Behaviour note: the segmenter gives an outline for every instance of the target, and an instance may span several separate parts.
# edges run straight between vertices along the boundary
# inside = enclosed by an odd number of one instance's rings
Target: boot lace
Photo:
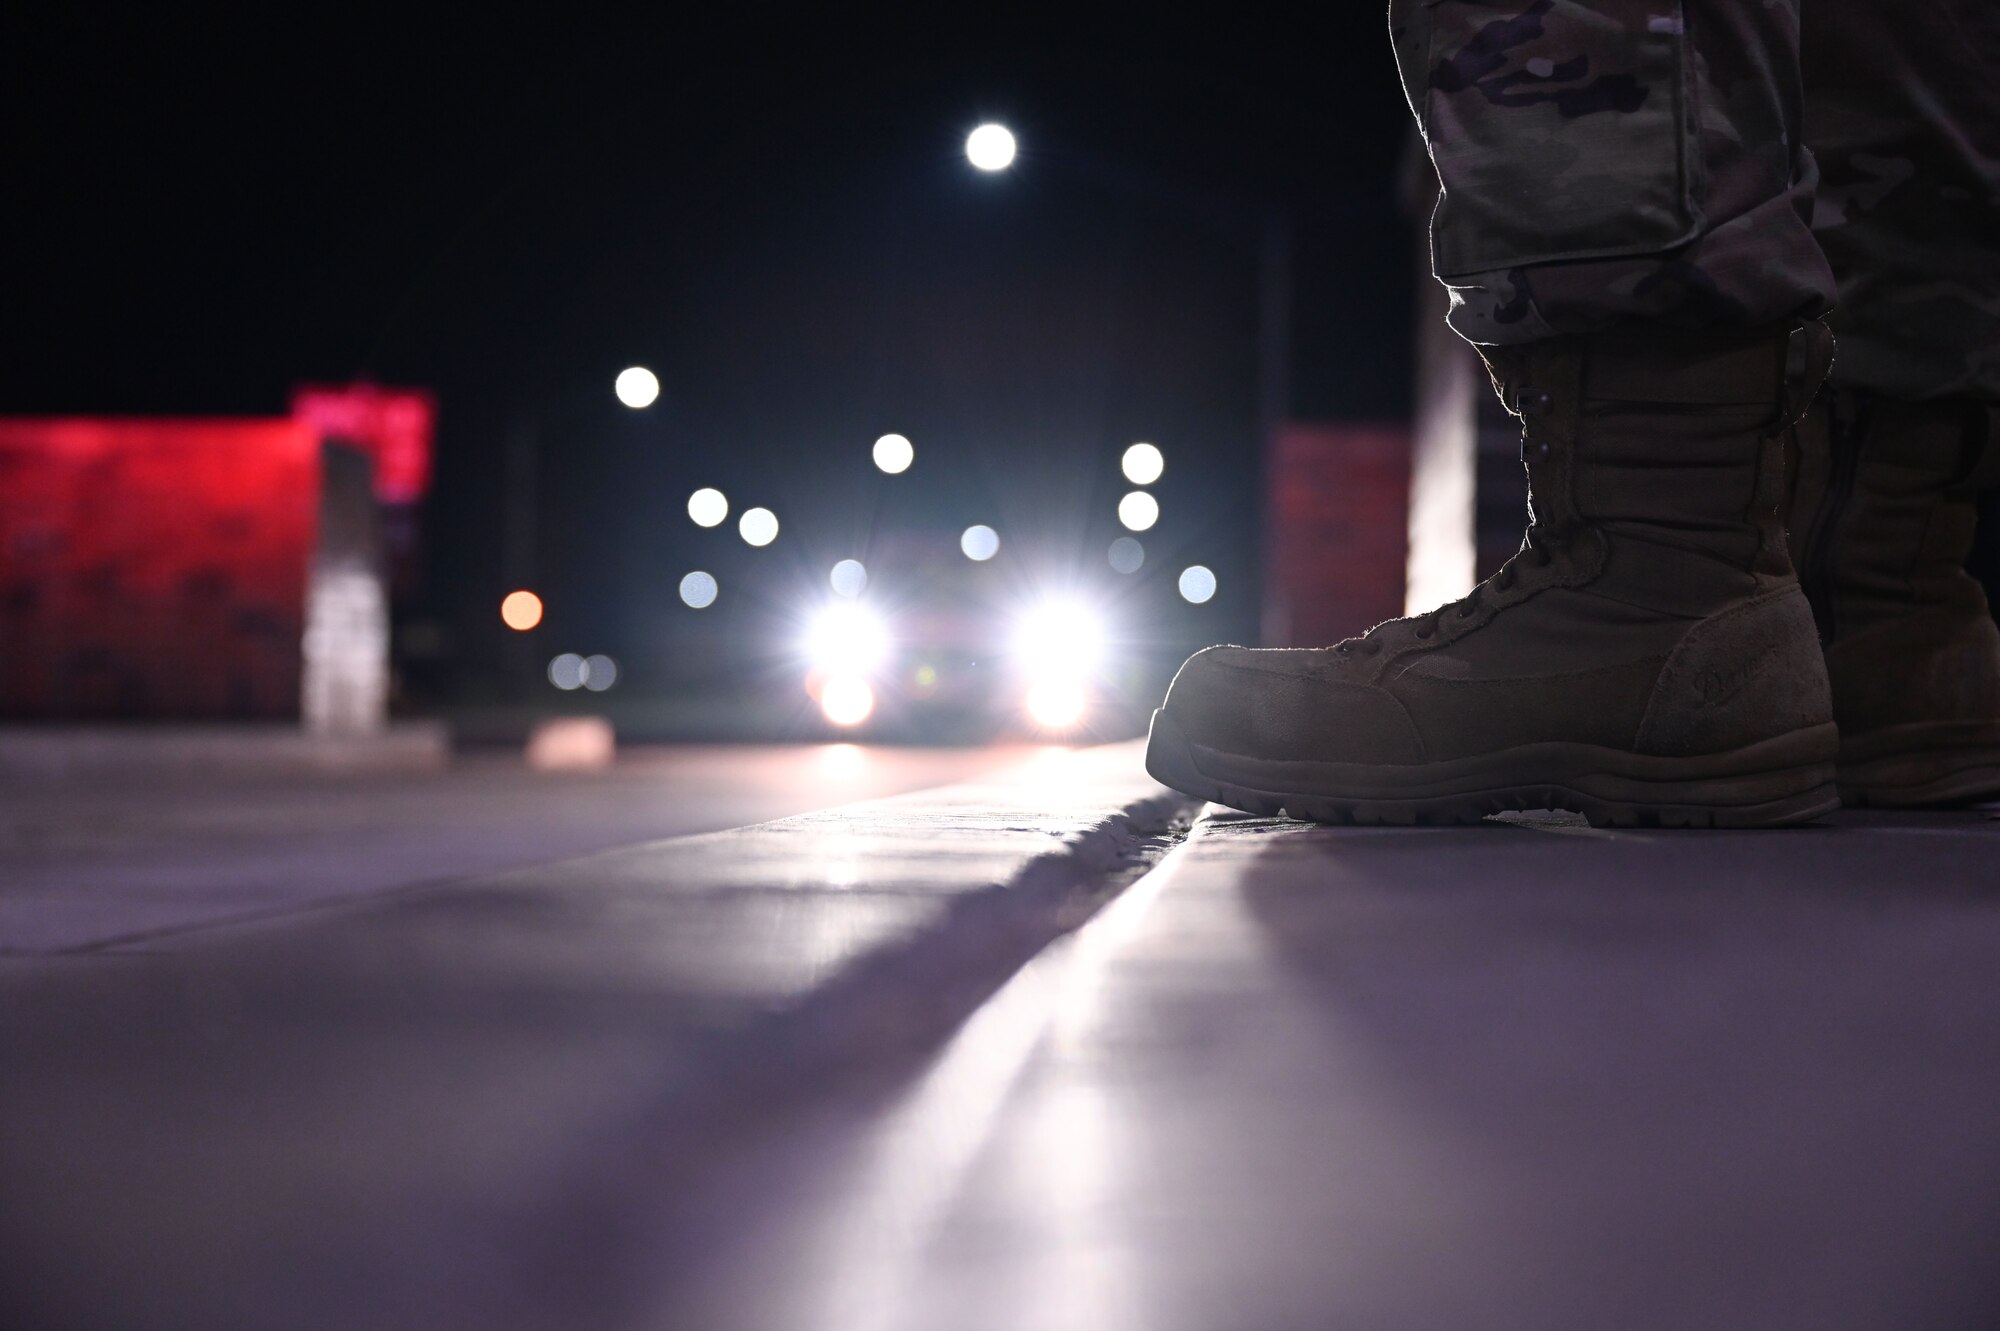
[[[1448,618],[1458,620],[1469,619],[1478,612],[1489,590],[1504,592],[1516,585],[1522,566],[1544,569],[1554,562],[1559,543],[1537,524],[1531,524],[1527,530],[1521,549],[1508,559],[1492,577],[1475,585],[1467,595],[1416,617],[1388,620],[1371,628],[1362,635],[1336,643],[1332,650],[1343,658],[1358,653],[1368,656],[1379,654],[1390,631],[1409,626],[1412,636],[1422,642],[1434,637],[1441,623]]]

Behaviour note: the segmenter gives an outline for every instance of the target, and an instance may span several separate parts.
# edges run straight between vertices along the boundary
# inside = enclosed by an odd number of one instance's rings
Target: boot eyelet
[[[1457,613],[1456,618],[1463,620],[1471,618],[1474,612],[1473,607],[1466,607],[1461,609]]]
[[[1416,639],[1426,641],[1433,637],[1435,632],[1433,629],[1425,628],[1415,630],[1414,635]]]
[[[1553,401],[1550,393],[1524,388],[1515,396],[1514,407],[1516,413],[1525,416],[1541,416],[1549,414],[1553,409]]]
[[[1552,447],[1547,440],[1524,441],[1522,451],[1523,460],[1531,464],[1547,463],[1552,455]]]

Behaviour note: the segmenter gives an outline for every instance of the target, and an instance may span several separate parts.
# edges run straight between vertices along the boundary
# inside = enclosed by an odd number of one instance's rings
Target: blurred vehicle
[[[929,739],[957,739],[1011,736],[1056,739],[1100,738],[1139,732],[1153,700],[1141,699],[1160,670],[1121,633],[1110,587],[1039,575],[1017,559],[973,561],[950,540],[936,534],[905,534],[873,542],[865,580],[847,596],[834,591],[804,616],[797,646],[806,689],[827,724],[837,730]]]

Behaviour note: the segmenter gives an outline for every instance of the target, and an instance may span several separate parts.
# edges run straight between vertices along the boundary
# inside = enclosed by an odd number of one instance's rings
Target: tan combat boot
[[[1841,739],[1837,779],[1848,804],[1909,805],[1956,802],[2000,792],[2000,639],[1983,590],[1963,567],[1972,547],[1979,492],[2000,485],[2000,408],[1964,400],[1917,404],[1829,391],[1801,424],[1790,507],[1791,549],[1821,634]]]
[[[1839,807],[1833,769],[1838,743],[1814,622],[1790,562],[1777,512],[1784,483],[1784,438],[1823,378],[1832,348],[1823,324],[1726,339],[1623,334],[1483,350],[1503,401],[1521,418],[1532,518],[1520,552],[1464,599],[1415,618],[1393,620],[1327,649],[1208,648],[1185,663],[1154,720],[1146,765],[1161,782],[1240,809],[1334,822],[1468,822],[1500,810],[1545,807],[1581,810],[1593,823],[1757,827],[1805,822]]]

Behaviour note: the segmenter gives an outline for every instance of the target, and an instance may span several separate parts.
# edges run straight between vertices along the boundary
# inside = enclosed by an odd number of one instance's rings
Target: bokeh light
[[[583,661],[582,682],[585,688],[597,692],[608,690],[616,683],[618,676],[618,667],[613,659],[604,654],[593,654]]]
[[[1134,574],[1144,563],[1144,549],[1142,544],[1133,537],[1122,536],[1112,542],[1107,553],[1108,561],[1113,570],[1121,574]]]
[[[889,433],[878,438],[873,445],[872,454],[874,465],[883,472],[889,474],[899,474],[907,470],[912,464],[915,451],[910,440],[901,434]]]
[[[779,523],[774,513],[761,507],[746,510],[739,521],[739,533],[745,542],[755,547],[767,546],[775,540],[779,530]]]
[[[837,562],[830,572],[829,579],[832,589],[837,595],[850,598],[859,596],[867,585],[867,575],[865,567],[859,560],[844,559]]]
[[[1157,500],[1150,494],[1143,491],[1133,491],[1123,497],[1118,504],[1118,516],[1122,525],[1133,531],[1145,531],[1154,526],[1159,517],[1159,506]]]
[[[547,718],[535,724],[529,734],[524,755],[528,766],[535,770],[597,770],[610,766],[616,759],[616,735],[611,723],[602,716],[565,716]]]
[[[575,653],[565,652],[555,657],[548,663],[547,672],[550,682],[560,690],[573,691],[585,682],[585,662],[583,657]]]
[[[976,562],[988,561],[997,554],[1000,544],[997,532],[989,526],[979,524],[966,528],[961,537],[960,546],[966,557]]]
[[[698,525],[705,528],[713,528],[726,519],[729,511],[729,503],[723,492],[714,488],[705,487],[694,492],[688,499],[687,510],[689,517]]]
[[[1201,565],[1194,565],[1183,570],[1178,579],[1179,594],[1190,603],[1199,604],[1207,602],[1215,595],[1217,588],[1217,579],[1210,569]]]
[[[657,377],[645,367],[634,366],[621,371],[614,382],[614,390],[619,401],[628,408],[643,409],[653,404],[659,396],[660,386]]]
[[[541,623],[544,612],[543,601],[534,593],[527,590],[516,590],[505,596],[501,604],[500,611],[503,622],[508,628],[518,631],[529,631]]]
[[[717,581],[712,574],[702,571],[687,573],[680,581],[679,592],[682,601],[691,608],[701,609],[709,606],[716,600],[719,589]]]
[[[1152,443],[1138,442],[1126,449],[1121,460],[1121,469],[1127,480],[1136,485],[1148,485],[1158,480],[1163,473],[1164,461],[1161,451]]]
[[[1004,126],[991,122],[979,125],[968,135],[965,145],[965,152],[970,163],[981,171],[994,172],[1004,170],[1014,162],[1018,149],[1015,135]]]
[[[822,713],[828,722],[836,726],[847,727],[858,725],[866,720],[873,711],[875,700],[873,689],[865,679],[855,676],[836,676],[827,680],[822,689],[819,700]]]

